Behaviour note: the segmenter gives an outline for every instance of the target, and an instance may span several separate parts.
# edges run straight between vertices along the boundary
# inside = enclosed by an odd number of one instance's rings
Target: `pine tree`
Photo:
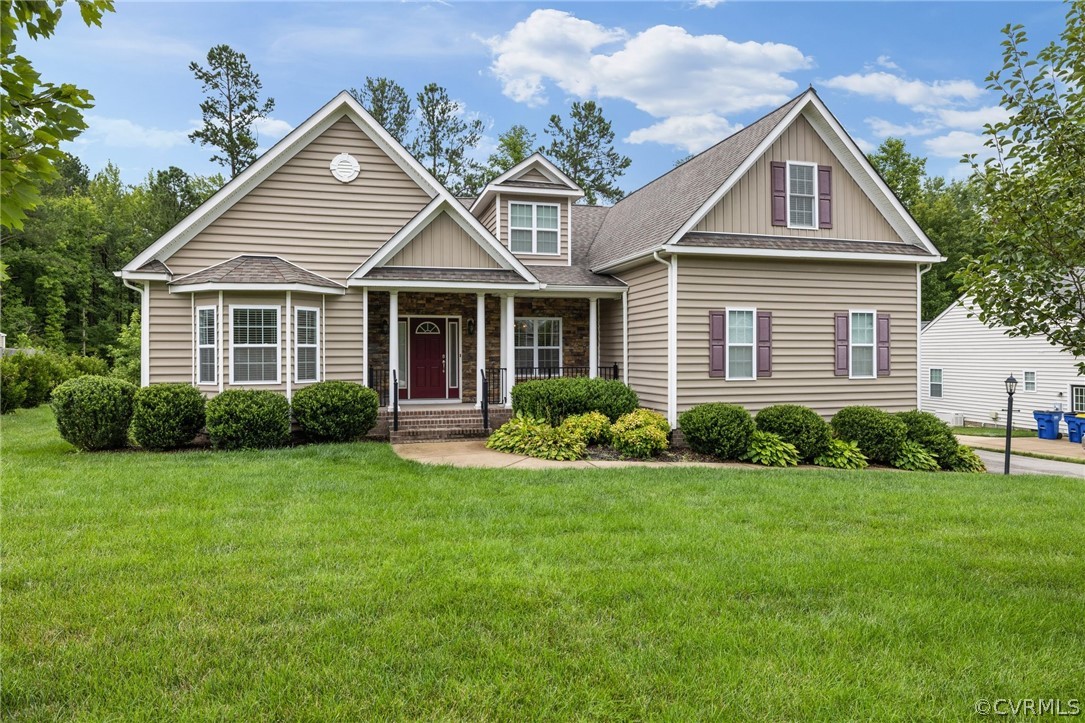
[[[625,195],[616,183],[632,162],[629,158],[617,152],[613,144],[615,135],[609,121],[604,117],[601,107],[593,101],[572,103],[568,125],[557,114],[551,116],[546,132],[551,138],[548,155],[560,168],[584,190],[586,203],[594,205],[601,200],[615,202]]]
[[[412,110],[410,98],[405,89],[396,82],[385,77],[367,77],[361,89],[350,89],[350,93],[374,118],[382,126],[402,145],[408,146]]]
[[[416,96],[418,119],[418,131],[411,148],[417,159],[447,188],[456,195],[464,195],[477,191],[473,182],[479,175],[479,164],[470,159],[468,153],[478,145],[484,129],[484,123],[480,119],[465,120],[462,105],[450,98],[446,89],[434,83],[430,83]]]

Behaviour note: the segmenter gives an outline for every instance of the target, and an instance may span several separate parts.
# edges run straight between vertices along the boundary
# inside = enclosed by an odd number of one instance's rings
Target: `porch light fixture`
[[[1010,474],[1011,444],[1012,434],[1013,399],[1017,386],[1018,382],[1011,374],[1004,382],[1008,399],[1007,406],[1006,435],[1005,449],[1004,472],[1005,475]]]
[[[468,319],[466,325],[467,335],[474,335],[475,331],[475,321],[472,319]]]

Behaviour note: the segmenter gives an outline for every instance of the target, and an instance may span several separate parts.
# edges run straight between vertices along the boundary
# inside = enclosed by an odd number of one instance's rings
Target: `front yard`
[[[977,698],[1085,699],[1085,481],[1067,478],[884,472],[663,469],[516,471],[425,467],[399,459],[383,444],[326,445],[263,452],[75,454],[55,431],[49,409],[39,407],[3,419],[2,711],[7,719],[206,719],[567,718],[958,719],[971,717]]]

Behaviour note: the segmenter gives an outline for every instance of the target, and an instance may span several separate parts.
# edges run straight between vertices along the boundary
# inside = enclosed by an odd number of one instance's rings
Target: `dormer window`
[[[788,226],[792,228],[812,229],[817,227],[816,211],[817,207],[816,200],[817,195],[816,182],[816,165],[811,163],[788,162],[787,166],[788,180]]]
[[[509,202],[510,250],[516,253],[547,254],[559,254],[559,206],[556,204]]]

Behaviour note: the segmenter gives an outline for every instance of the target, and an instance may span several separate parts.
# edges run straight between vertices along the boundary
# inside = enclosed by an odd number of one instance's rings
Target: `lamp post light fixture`
[[[1006,434],[1005,452],[1004,475],[1010,475],[1010,469],[1012,429],[1013,411],[1013,397],[1017,387],[1018,381],[1011,375],[1005,381],[1005,387],[1008,398],[1007,407]]]

